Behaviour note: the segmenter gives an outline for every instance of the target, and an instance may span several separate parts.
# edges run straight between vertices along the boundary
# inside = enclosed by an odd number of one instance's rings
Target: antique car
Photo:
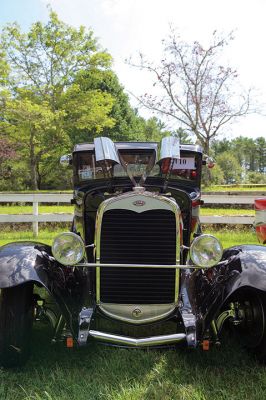
[[[211,345],[221,344],[223,328],[227,327],[232,332],[263,362],[266,358],[266,248],[261,245],[246,245],[236,246],[223,250],[220,241],[212,235],[203,233],[199,219],[199,208],[202,203],[200,190],[202,166],[209,163],[199,146],[182,144],[174,137],[165,137],[161,143],[120,142],[115,144],[108,138],[95,138],[94,143],[76,145],[72,155],[62,156],[61,162],[72,166],[74,190],[73,194],[74,216],[70,232],[63,232],[54,239],[52,246],[30,241],[11,243],[0,247],[0,284],[1,292],[0,315],[0,362],[2,366],[9,367],[23,364],[30,354],[32,325],[36,321],[50,321],[53,331],[52,342],[63,341],[69,347],[86,345],[95,341],[113,345],[137,348],[158,347],[177,347],[178,343],[193,349],[200,346],[207,351]],[[53,304],[48,306],[43,292],[47,293]]]

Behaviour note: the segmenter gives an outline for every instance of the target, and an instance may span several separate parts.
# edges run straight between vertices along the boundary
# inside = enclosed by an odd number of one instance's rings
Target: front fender
[[[266,247],[258,245],[242,245],[229,248],[224,251],[222,263],[205,273],[200,272],[196,272],[193,281],[193,291],[196,297],[196,307],[198,315],[202,323],[202,331],[208,328],[211,322],[217,315],[229,298],[238,290],[242,288],[248,288],[259,291],[266,292]]]
[[[47,268],[51,262],[50,259],[51,255],[51,250],[50,246],[41,243],[33,242],[18,242],[4,245],[0,249],[0,287],[1,289],[15,286],[30,281],[38,282],[47,288],[48,288],[48,283]]]
[[[30,281],[41,284],[46,289],[58,306],[62,314],[74,337],[77,338],[79,323],[79,313],[86,301],[91,302],[91,296],[88,289],[88,272],[83,272],[78,270],[74,272],[70,269],[57,263],[52,256],[50,246],[41,243],[24,241],[5,245],[0,248],[0,289],[10,288]],[[83,296],[87,296],[85,300]]]

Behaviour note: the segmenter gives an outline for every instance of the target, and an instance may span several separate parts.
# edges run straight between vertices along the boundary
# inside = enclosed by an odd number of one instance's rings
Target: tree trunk
[[[30,138],[30,166],[31,184],[31,189],[34,190],[38,190],[37,168],[37,164],[35,155],[34,138],[34,133],[32,129],[30,128],[31,129]]]
[[[37,173],[37,169],[36,162],[33,160],[31,160],[30,168],[31,178],[31,189],[34,190],[38,190],[38,184]]]

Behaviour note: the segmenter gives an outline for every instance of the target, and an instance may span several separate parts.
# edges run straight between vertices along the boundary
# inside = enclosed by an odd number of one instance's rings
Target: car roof
[[[127,150],[131,149],[131,150],[135,149],[136,150],[154,150],[157,152],[159,144],[160,143],[154,142],[115,142],[115,146],[116,146],[118,150]],[[75,144],[73,152],[77,152],[92,151],[94,150],[94,144],[92,143],[84,143],[80,144]],[[180,144],[180,149],[184,151],[190,151],[195,152],[202,153],[202,149],[201,146],[197,145],[185,144]]]

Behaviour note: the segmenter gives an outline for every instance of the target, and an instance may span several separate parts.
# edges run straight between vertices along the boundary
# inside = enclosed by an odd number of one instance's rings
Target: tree
[[[74,132],[93,130],[98,133],[102,131],[104,127],[110,127],[114,125],[114,120],[109,115],[114,102],[112,96],[99,90],[89,90],[83,93],[75,80],[76,76],[83,71],[95,71],[109,69],[111,64],[111,56],[104,51],[100,50],[92,31],[88,31],[83,27],[76,29],[71,27],[60,21],[55,13],[51,11],[49,22],[45,25],[39,22],[33,24],[28,33],[22,33],[17,24],[7,25],[2,32],[0,44],[0,53],[2,57],[0,64],[0,83],[5,89],[0,94],[4,101],[5,117],[1,122],[2,128],[5,124],[12,140],[25,141],[25,145],[20,145],[20,150],[31,171],[31,188],[35,189],[40,186],[42,172],[46,170],[45,160],[55,159],[62,150],[68,146],[68,152],[72,146],[66,135]],[[71,136],[72,143],[77,141]],[[9,89],[9,96],[5,95]]]
[[[247,172],[251,171],[256,172],[265,172],[266,159],[266,140],[262,137],[254,138],[256,139],[245,137],[240,136],[230,141],[226,139],[220,140],[216,140],[212,143],[211,148],[213,152],[213,156],[216,157],[220,154],[226,152],[233,154],[237,159],[242,168]]]
[[[39,188],[42,174],[40,167],[40,162],[49,155],[55,155],[58,159],[58,153],[59,149],[67,148],[69,140],[61,126],[62,111],[52,112],[48,104],[44,102],[40,105],[33,102],[27,99],[12,99],[7,102],[5,117],[9,122],[9,137],[17,144],[17,148],[20,154],[26,161],[30,170],[31,184],[31,188],[35,190]]]
[[[180,127],[176,131],[172,132],[172,136],[173,135],[180,139],[179,140],[181,144],[193,144],[193,141],[191,135],[184,130],[184,129]]]
[[[40,22],[34,23],[28,33],[22,33],[18,25],[16,24],[7,25],[3,30],[1,37],[1,50],[10,69],[8,84],[14,88],[27,88],[35,91],[36,97],[46,100],[50,105],[53,111],[58,108],[62,93],[72,84],[73,80],[78,72],[85,69],[109,68],[111,63],[111,56],[107,53],[100,50],[92,31],[88,31],[82,26],[78,29],[73,28],[59,20],[56,13],[51,10],[49,22],[45,26]]]
[[[10,143],[6,138],[2,137],[1,139],[0,137],[0,181],[9,177],[11,173],[12,168],[12,164],[17,157],[15,146]]]
[[[216,31],[213,35],[212,44],[205,49],[197,40],[191,44],[181,41],[172,30],[169,40],[165,41],[164,56],[158,66],[148,61],[141,55],[139,63],[128,62],[133,66],[149,71],[155,79],[153,85],[161,90],[161,94],[154,94],[147,93],[139,98],[140,103],[149,109],[176,120],[189,132],[194,133],[201,144],[205,152],[209,153],[210,143],[224,127],[229,122],[250,112],[250,91],[246,94],[239,94],[233,89],[236,85],[237,72],[231,68],[220,65],[219,60],[220,53],[233,37],[219,38]]]
[[[231,141],[231,151],[237,158],[241,166],[247,171],[255,171],[256,169],[256,145],[255,141],[251,138],[241,136],[236,138]]]
[[[161,121],[154,117],[147,120],[147,121],[138,114],[138,110],[134,110],[131,106],[128,97],[114,72],[110,70],[92,70],[83,71],[77,75],[75,82],[79,85],[81,91],[83,92],[100,90],[103,93],[111,95],[113,99],[113,104],[109,114],[108,115],[114,121],[113,125],[105,125],[101,133],[115,141],[131,140],[134,141],[156,140],[160,141],[163,135],[167,133],[165,126]],[[92,130],[87,137],[87,140],[92,140],[95,135],[95,130]],[[80,141],[84,140],[85,132],[81,132]]]
[[[214,157],[215,157],[220,154],[226,152],[231,151],[232,147],[232,143],[230,140],[223,138],[225,139],[220,140],[216,139],[212,141],[211,145],[211,149]]]
[[[256,147],[257,165],[257,170],[262,173],[266,174],[266,139],[263,137],[259,137],[255,139]]]
[[[232,154],[225,152],[226,153],[221,153],[217,158],[216,160],[223,173],[223,178],[225,182],[225,184],[230,184],[239,183],[241,176],[242,169],[236,157]]]

